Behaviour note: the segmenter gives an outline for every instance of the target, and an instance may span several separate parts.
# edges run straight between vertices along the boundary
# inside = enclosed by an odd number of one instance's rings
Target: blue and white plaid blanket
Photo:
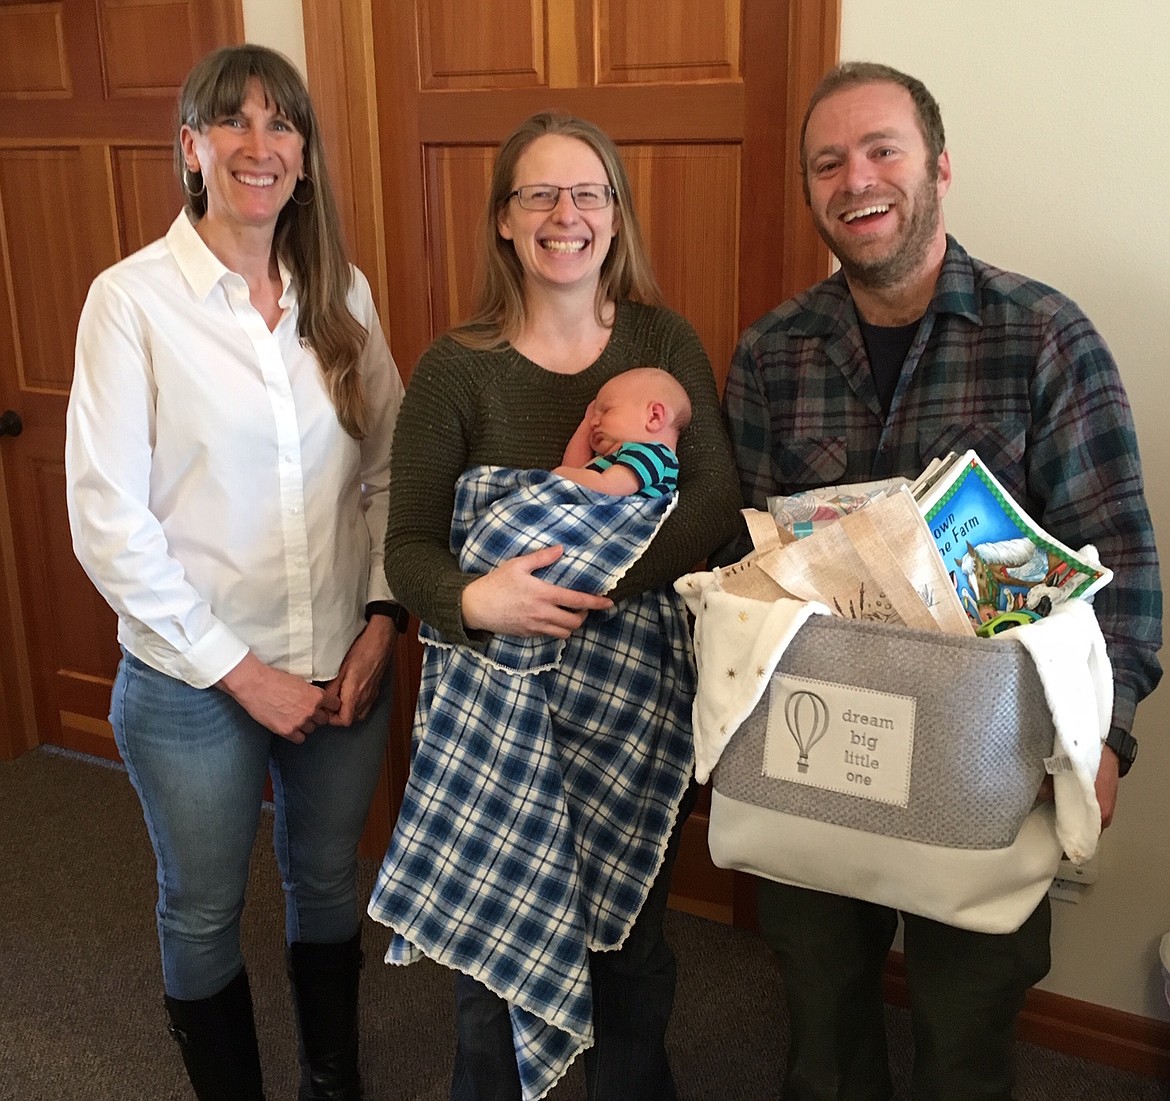
[[[673,592],[655,590],[591,616],[567,641],[494,636],[484,651],[448,643],[426,626],[423,673],[415,721],[412,765],[401,811],[369,905],[370,916],[396,931],[385,960],[405,964],[426,956],[472,976],[508,1001],[524,1101],[542,1098],[593,1039],[588,951],[614,950],[622,945],[656,876],[694,763],[690,724],[695,674],[683,606]],[[675,501],[596,494],[544,472],[480,466],[466,472],[458,484],[451,545],[465,571],[481,573],[518,554],[561,542],[566,554],[540,575],[553,583],[596,592],[607,592],[646,548]]]

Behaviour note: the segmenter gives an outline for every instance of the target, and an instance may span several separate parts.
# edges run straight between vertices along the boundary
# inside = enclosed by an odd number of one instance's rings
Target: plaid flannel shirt
[[[1033,519],[1071,547],[1092,543],[1116,577],[1093,601],[1116,677],[1113,725],[1129,731],[1137,703],[1159,683],[1162,603],[1157,555],[1128,401],[1114,360],[1099,334],[1075,303],[1050,287],[973,259],[950,237],[936,290],[905,361],[888,416],[883,419],[848,285],[840,272],[767,314],[743,334],[734,355],[724,400],[746,506],[765,509],[768,495],[785,495],[820,486],[918,474],[932,457],[974,448]]]

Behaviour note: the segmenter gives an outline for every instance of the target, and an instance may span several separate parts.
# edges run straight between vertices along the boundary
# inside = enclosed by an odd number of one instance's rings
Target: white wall
[[[242,0],[246,41],[270,47],[284,53],[299,69],[303,75],[307,75],[302,5],[300,0]]]
[[[1078,300],[1108,341],[1118,361],[1133,408],[1166,584],[1170,569],[1170,433],[1165,428],[1170,365],[1170,5],[1142,0],[980,0],[843,0],[841,59],[883,61],[921,78],[941,104],[955,180],[944,206],[947,227],[974,256],[1042,279]],[[1165,786],[1170,767],[1170,687],[1167,682],[1139,707],[1135,731],[1141,745],[1138,763],[1122,784],[1117,818],[1103,839],[1098,881],[1077,905],[1054,901],[1053,967],[1045,989],[1142,1015],[1170,1019],[1160,977],[1157,942],[1170,928],[1170,832]]]
[[[1044,280],[1072,296],[1089,313],[1114,350],[1134,408],[1154,519],[1165,561],[1170,561],[1170,434],[1159,425],[1170,387],[1170,122],[1170,5],[1142,0],[980,0],[842,0],[842,58],[884,61],[922,78],[941,103],[956,180],[945,202],[947,226],[975,256]],[[1170,679],[1139,708],[1135,733],[1142,743],[1139,763],[1123,783],[1118,818],[1103,842],[1099,881],[1078,905],[1054,902],[1053,970],[1043,985],[1054,992],[1138,1014],[1170,1020],[1162,990],[1157,951],[1160,936],[1170,929],[1170,826],[1162,785],[1170,774]],[[304,69],[301,0],[243,0],[247,38],[282,50]]]

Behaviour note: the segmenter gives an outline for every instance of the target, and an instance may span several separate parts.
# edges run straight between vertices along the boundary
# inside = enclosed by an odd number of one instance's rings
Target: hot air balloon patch
[[[915,716],[915,698],[776,672],[771,679],[767,731],[762,772],[767,776],[905,807],[909,800]]]

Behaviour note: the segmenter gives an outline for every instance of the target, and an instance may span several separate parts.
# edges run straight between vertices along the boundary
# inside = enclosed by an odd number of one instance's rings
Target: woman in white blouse
[[[74,549],[90,577],[117,613],[123,654],[110,707],[117,743],[141,802],[158,865],[158,923],[167,1011],[199,1099],[262,1098],[261,1074],[238,924],[267,773],[276,796],[275,846],[285,888],[288,959],[301,1040],[302,1098],[357,1099],[357,986],[361,957],[355,875],[357,845],[377,778],[388,726],[387,668],[405,616],[386,586],[382,564],[391,435],[402,392],[364,277],[346,261],[317,124],[304,82],[286,58],[250,44],[216,51],[195,65],[180,93],[176,156],[187,202],[165,237],[108,269],[94,281],[80,320],[65,454]]]

